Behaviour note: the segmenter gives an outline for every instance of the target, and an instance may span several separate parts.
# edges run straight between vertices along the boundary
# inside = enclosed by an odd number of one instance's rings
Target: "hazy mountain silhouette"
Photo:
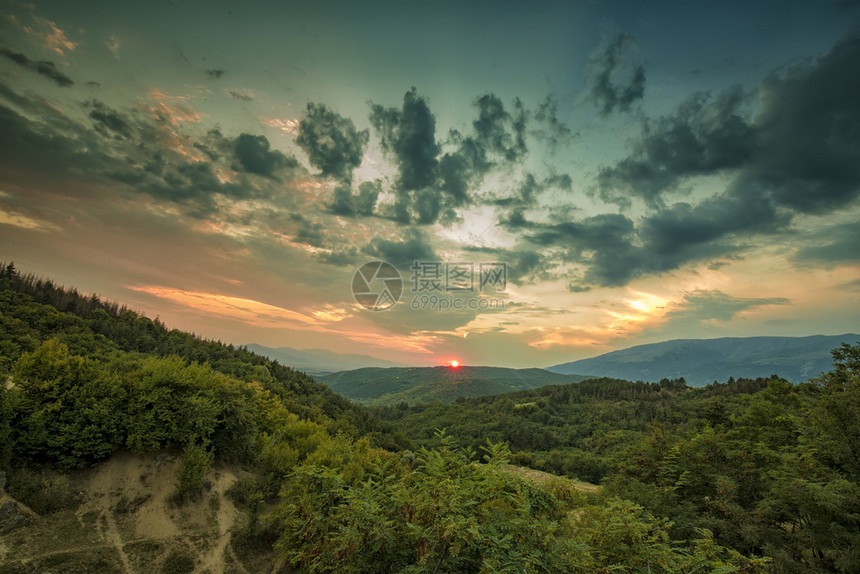
[[[636,346],[591,358],[551,366],[546,369],[561,374],[572,373],[656,382],[664,378],[684,377],[690,386],[702,386],[715,381],[724,382],[730,377],[764,377],[775,374],[793,382],[801,382],[831,369],[832,357],[830,351],[844,343],[856,344],[860,339],[860,335],[846,334],[835,336],[722,338],[716,339],[681,339]]]

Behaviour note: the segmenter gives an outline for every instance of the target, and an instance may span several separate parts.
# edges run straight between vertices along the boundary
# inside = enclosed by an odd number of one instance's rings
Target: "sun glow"
[[[454,369],[458,369],[460,366],[460,364],[458,360],[454,359],[449,362],[449,364],[450,368]]]

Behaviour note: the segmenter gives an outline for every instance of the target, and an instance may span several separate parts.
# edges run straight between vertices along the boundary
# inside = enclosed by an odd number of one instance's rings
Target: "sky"
[[[447,1],[171,2],[0,2],[0,260],[87,293],[93,292],[186,331],[223,342],[362,354],[409,365],[465,364],[516,367],[547,366],[663,339],[799,335],[856,333],[860,324],[860,2],[849,0],[794,2]]]

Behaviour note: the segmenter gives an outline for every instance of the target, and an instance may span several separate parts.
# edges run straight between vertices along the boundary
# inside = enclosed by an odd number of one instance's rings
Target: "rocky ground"
[[[177,457],[164,453],[145,455],[119,453],[93,468],[69,474],[62,478],[74,502],[61,510],[37,514],[5,494],[0,499],[0,574],[104,572],[128,574],[177,573],[241,574],[285,571],[270,549],[248,548],[237,535],[248,519],[224,493],[244,472],[238,469],[218,465],[210,471],[206,490],[198,500],[178,504],[172,500],[176,485]]]

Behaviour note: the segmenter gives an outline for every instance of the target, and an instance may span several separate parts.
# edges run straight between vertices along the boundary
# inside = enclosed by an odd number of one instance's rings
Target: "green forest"
[[[233,538],[253,547],[274,549],[286,572],[491,572],[692,573],[696,572],[857,573],[860,563],[860,345],[833,349],[833,370],[800,385],[779,379],[735,380],[693,389],[681,379],[649,383],[596,379],[450,403],[372,407],[357,406],[301,372],[236,347],[175,330],[131,310],[1,264],[0,271],[0,467],[7,475],[6,491],[41,514],[53,512],[34,476],[46,469],[61,473],[94,466],[117,452],[147,453],[166,450],[182,458],[176,481],[176,505],[199,496],[206,472],[214,463],[236,465],[248,472],[230,491],[247,518]]]

